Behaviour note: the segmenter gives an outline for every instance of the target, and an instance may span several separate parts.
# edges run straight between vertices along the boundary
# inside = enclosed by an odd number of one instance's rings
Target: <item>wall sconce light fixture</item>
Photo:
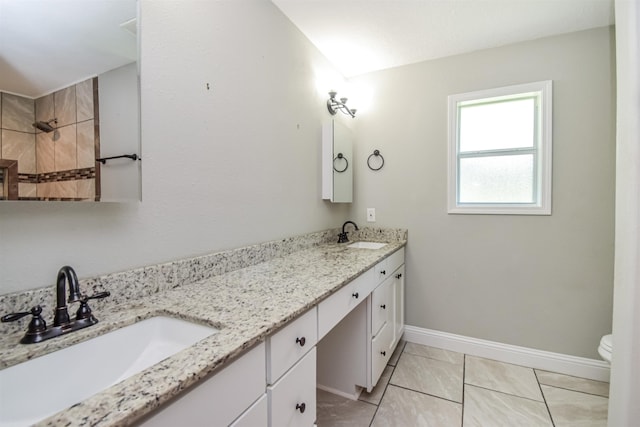
[[[350,115],[353,118],[355,118],[356,109],[350,109],[346,106],[347,98],[340,98],[340,100],[336,99],[337,92],[333,91],[329,92],[330,99],[327,102],[327,108],[331,115],[337,114],[338,109],[344,114]]]

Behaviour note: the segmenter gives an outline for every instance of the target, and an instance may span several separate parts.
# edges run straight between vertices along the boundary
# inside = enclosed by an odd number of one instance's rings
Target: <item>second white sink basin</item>
[[[355,242],[348,245],[347,247],[350,248],[369,249],[376,250],[374,249],[379,249],[387,245],[387,243],[361,241],[360,241],[359,242]]]
[[[0,427],[28,426],[84,400],[149,367],[215,333],[218,329],[168,317],[159,316],[147,319],[83,342],[19,364],[0,371]]]

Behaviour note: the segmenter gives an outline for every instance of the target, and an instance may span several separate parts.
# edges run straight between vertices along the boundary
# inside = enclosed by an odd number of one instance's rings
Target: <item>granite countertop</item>
[[[38,344],[28,345],[16,344],[24,333],[5,335],[0,342],[0,366],[9,366],[156,315],[167,315],[216,327],[219,332],[92,397],[37,424],[41,426],[111,426],[130,425],[199,380],[218,369],[336,291],[386,257],[405,245],[405,241],[390,243],[378,250],[347,248],[345,244],[326,244],[303,250],[258,264],[156,294],[106,312],[94,311],[100,322],[92,327]]]

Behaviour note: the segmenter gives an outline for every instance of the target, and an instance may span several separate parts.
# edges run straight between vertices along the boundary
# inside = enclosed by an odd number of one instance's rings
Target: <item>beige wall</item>
[[[377,208],[377,225],[409,228],[410,241],[407,253],[407,324],[567,354],[594,357],[599,336],[610,331],[613,264],[614,100],[612,35],[606,28],[443,59],[376,73],[356,79],[372,86],[374,100],[369,110],[362,110],[353,123],[357,134],[354,203],[351,207],[321,201],[320,174],[321,122],[326,119],[326,94],[316,91],[317,76],[332,70],[326,61],[270,2],[259,0],[240,2],[156,2],[142,0],[142,88],[143,202],[126,204],[0,203],[0,294],[52,284],[59,266],[70,264],[84,277],[337,226],[350,216],[363,226],[367,206]],[[545,79],[554,79],[554,176],[552,217],[446,215],[446,98],[448,94]],[[377,173],[366,169],[366,157],[377,147],[385,157],[385,167]]]
[[[374,94],[371,107],[360,112],[356,126],[356,166],[353,218],[360,224],[366,222],[366,207],[376,207],[377,225],[408,228],[406,324],[462,335],[567,354],[597,358],[596,349],[601,335],[611,332],[614,228],[614,108],[615,102],[613,29],[603,28],[415,64],[361,76],[354,81],[369,86]],[[447,95],[548,79],[554,80],[553,121],[553,212],[552,216],[447,215]],[[366,157],[378,148],[387,162],[380,172],[371,172],[366,166]]]
[[[80,277],[85,277],[328,228],[343,224],[349,206],[333,206],[321,200],[320,145],[322,120],[326,119],[326,94],[317,93],[315,80],[322,72],[335,72],[326,60],[272,3],[264,0],[212,2],[204,1],[142,1],[141,25],[142,181],[143,203],[45,203],[9,202],[0,204],[0,294],[52,284],[60,266],[71,264]]]

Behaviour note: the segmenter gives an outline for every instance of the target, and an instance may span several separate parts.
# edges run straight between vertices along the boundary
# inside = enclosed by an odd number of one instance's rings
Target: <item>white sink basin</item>
[[[376,250],[374,249],[379,249],[387,245],[387,243],[374,242],[358,241],[360,242],[355,242],[347,246],[348,248],[369,249]]]
[[[149,367],[215,333],[217,329],[173,318],[160,316],[147,319],[89,340],[25,362],[0,371],[0,427],[28,426],[84,400]]]

